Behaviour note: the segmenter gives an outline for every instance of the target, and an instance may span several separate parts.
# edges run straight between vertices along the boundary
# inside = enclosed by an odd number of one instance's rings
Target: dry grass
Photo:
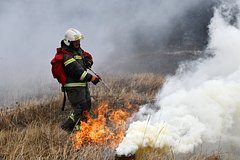
[[[60,94],[49,98],[50,99],[42,101],[40,100],[20,104],[12,111],[2,111],[0,114],[0,159],[54,159],[86,159],[103,160],[101,159],[112,160],[116,158],[113,150],[102,146],[98,146],[94,144],[83,145],[80,150],[76,151],[72,146],[71,136],[60,129],[60,124],[64,121],[71,110],[69,104],[66,107],[66,112],[61,112],[62,99],[62,95]],[[93,110],[100,102],[108,100],[113,108],[124,108],[129,110],[129,112],[133,112],[137,110],[139,105],[142,104],[152,102],[156,93],[162,85],[164,81],[164,77],[160,75],[146,74],[140,74],[136,75],[129,75],[107,76],[105,81],[112,89],[111,93],[107,88],[102,85],[95,86],[91,86],[91,92],[94,98],[93,105]],[[147,150],[137,153],[136,159],[144,159],[148,160],[161,159],[175,159],[174,154],[170,153],[166,155],[158,150]],[[211,155],[193,155],[188,159],[201,160],[199,159],[214,160],[218,160],[222,158],[217,155],[213,154]],[[131,109],[127,108],[130,103],[133,107]]]
[[[161,87],[165,79],[162,75],[148,74],[129,74],[125,75],[117,75],[107,76],[104,80],[108,86],[110,86],[111,91],[103,84],[101,84],[101,87],[97,86],[94,86],[90,89],[92,89],[93,97],[97,100],[107,99],[111,101],[117,102],[122,100],[127,99],[127,101],[132,102],[135,104],[141,104],[151,102],[153,101],[156,94]]]

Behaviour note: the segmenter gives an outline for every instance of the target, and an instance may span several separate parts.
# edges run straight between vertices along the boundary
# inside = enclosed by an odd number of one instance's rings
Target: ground
[[[67,117],[71,110],[69,103],[65,106],[65,111],[61,111],[62,99],[63,97],[61,91],[59,94],[53,95],[47,99],[33,100],[17,104],[16,108],[10,111],[2,110],[0,114],[0,159],[89,159],[100,160],[104,159],[111,160],[115,159],[115,154],[114,149],[109,146],[92,143],[91,142],[85,143],[77,150],[73,146],[73,140],[74,134],[69,134],[60,129],[60,125]],[[96,86],[90,84],[90,89],[92,96],[93,103],[92,112],[99,106],[99,104],[107,102],[110,110],[121,109],[131,114],[137,111],[140,105],[148,103],[153,103],[155,95],[161,88],[165,80],[164,76],[153,74],[129,74],[125,75],[105,75],[105,83],[109,86],[110,90],[102,84],[100,83]],[[173,159],[177,159],[173,152],[169,152],[164,154],[158,149],[146,149],[137,152],[136,159]],[[198,160],[202,159],[211,160],[216,160],[221,159],[222,155],[213,153],[209,155],[202,153],[194,153],[190,155],[186,155],[187,159],[194,159]]]

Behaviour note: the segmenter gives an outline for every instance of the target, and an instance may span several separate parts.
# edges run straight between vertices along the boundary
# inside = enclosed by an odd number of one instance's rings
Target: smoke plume
[[[162,148],[165,146],[171,147],[175,153],[186,153],[191,152],[197,147],[204,143],[210,143],[215,144],[219,142],[226,144],[231,145],[238,149],[240,145],[240,127],[239,129],[240,120],[239,116],[240,110],[240,56],[239,52],[240,48],[240,28],[239,18],[240,0],[232,1],[220,1],[216,9],[213,17],[209,26],[209,39],[208,49],[214,53],[214,57],[203,61],[196,61],[192,66],[191,71],[185,72],[169,78],[157,95],[155,106],[160,109],[156,111],[147,105],[143,105],[133,118],[135,120],[130,125],[122,142],[116,150],[118,155],[125,155],[134,154],[140,148],[148,147],[157,148]]]

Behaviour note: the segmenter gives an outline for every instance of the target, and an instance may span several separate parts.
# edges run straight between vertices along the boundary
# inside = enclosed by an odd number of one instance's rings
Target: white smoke
[[[214,52],[215,56],[202,62],[196,62],[196,68],[194,72],[190,71],[184,74],[178,75],[174,77],[169,77],[163,88],[156,97],[157,100],[155,104],[156,107],[162,107],[156,113],[146,105],[142,106],[139,112],[135,115],[134,119],[139,119],[131,123],[122,142],[116,150],[117,154],[122,155],[134,154],[140,148],[148,147],[161,148],[164,146],[170,146],[175,153],[187,153],[192,151],[201,144],[206,143],[216,143],[220,140],[231,143],[234,141],[239,147],[240,131],[239,125],[240,121],[239,117],[240,109],[240,44],[239,13],[232,14],[232,7],[239,9],[240,0],[230,1],[221,2],[221,4],[216,10],[209,27],[209,34],[210,38],[209,42],[208,49]],[[151,114],[151,118],[148,122],[146,116]],[[231,22],[232,16],[236,17],[235,22]]]

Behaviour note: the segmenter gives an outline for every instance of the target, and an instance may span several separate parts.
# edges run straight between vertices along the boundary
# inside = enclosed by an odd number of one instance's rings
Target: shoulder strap
[[[63,93],[64,95],[62,107],[62,111],[64,111],[66,100],[66,94],[64,90]]]
[[[74,57],[72,53],[69,52],[62,48],[60,48],[62,53],[65,54],[70,55],[68,56]]]
[[[72,57],[74,57],[72,53],[69,52],[62,48],[58,48],[56,50],[58,55],[59,54],[66,54]]]

